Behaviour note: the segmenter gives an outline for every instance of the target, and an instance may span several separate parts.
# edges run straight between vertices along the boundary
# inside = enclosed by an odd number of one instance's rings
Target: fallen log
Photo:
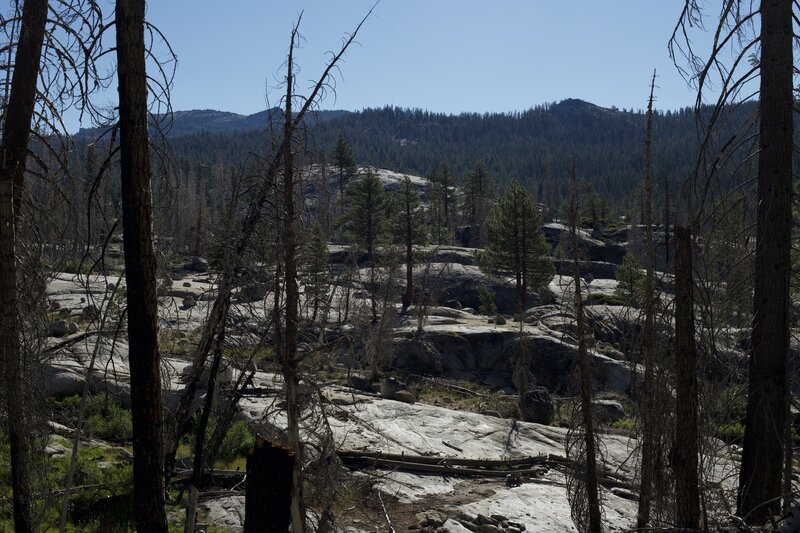
[[[444,457],[374,452],[346,451],[339,451],[337,455],[345,462],[350,459],[356,460],[357,458],[380,459],[421,464],[447,464],[455,466],[460,466],[490,468],[510,468],[528,465],[570,464],[569,460],[563,457],[552,454],[504,460],[474,459],[451,457]]]
[[[369,467],[402,471],[457,476],[500,477],[537,477],[546,471],[543,467],[556,468],[562,470],[576,466],[573,462],[562,456],[552,454],[504,460],[454,458],[374,452],[339,451],[338,455],[343,464],[350,467]],[[638,490],[637,486],[623,480],[612,474],[604,474],[599,481],[608,488],[621,488],[634,492]]]

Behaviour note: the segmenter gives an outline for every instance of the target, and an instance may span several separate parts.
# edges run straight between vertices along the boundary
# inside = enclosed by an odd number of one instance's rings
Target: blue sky
[[[645,108],[649,79],[654,68],[659,72],[656,108],[671,109],[693,104],[694,94],[668,58],[667,43],[684,0],[607,0],[558,2],[538,0],[383,0],[363,27],[356,46],[349,51],[337,77],[337,96],[326,99],[321,107],[352,110],[389,104],[451,113],[523,110],[537,104],[574,97],[608,107]],[[372,0],[261,1],[255,0],[150,0],[147,17],[165,33],[180,59],[173,89],[173,107],[177,110],[211,108],[247,114],[259,111],[280,98],[278,86],[279,69],[284,60],[290,30],[300,11],[304,11],[301,32],[305,39],[298,54],[300,89],[320,73],[327,51],[338,48],[343,34],[352,30],[372,4]],[[694,32],[700,50],[707,48],[709,36]]]

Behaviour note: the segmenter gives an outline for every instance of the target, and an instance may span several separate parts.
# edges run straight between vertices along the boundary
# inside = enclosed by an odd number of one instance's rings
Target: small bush
[[[103,396],[94,396],[89,403],[86,414],[88,415],[86,425],[87,433],[105,440],[116,441],[128,440],[132,438],[132,421],[130,411],[121,407],[116,399],[108,398],[105,402]]]
[[[230,426],[221,444],[216,459],[224,462],[228,462],[238,458],[245,457],[250,449],[253,445],[254,439],[252,434],[244,419],[237,419]],[[189,446],[193,450],[195,446],[195,441],[201,413],[199,412],[194,415],[192,427],[193,428],[186,441]],[[217,423],[217,417],[213,416],[209,420],[208,426],[206,432],[206,443],[215,430]]]
[[[495,298],[494,294],[485,283],[478,286],[479,304],[479,312],[484,315],[497,315],[497,307],[495,303]]]
[[[132,439],[132,421],[130,411],[122,407],[116,398],[103,394],[89,396],[84,415],[85,426],[84,433],[93,437],[116,442]],[[76,395],[50,402],[57,419],[62,420],[67,426],[74,427],[77,423],[80,404],[80,396]]]

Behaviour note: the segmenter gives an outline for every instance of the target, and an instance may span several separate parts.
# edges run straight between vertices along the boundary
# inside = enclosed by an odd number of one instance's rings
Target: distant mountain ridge
[[[602,107],[579,99],[570,98],[520,111],[501,113],[470,113],[450,114],[387,106],[356,111],[319,111],[306,117],[307,135],[301,136],[305,162],[331,163],[331,150],[340,134],[348,141],[359,164],[426,177],[445,160],[456,180],[462,180],[478,161],[483,161],[500,187],[516,178],[554,206],[568,196],[571,170],[574,164],[577,175],[613,204],[633,205],[636,197],[632,194],[640,186],[644,164],[646,117],[643,111]],[[186,175],[207,176],[209,168],[245,169],[253,163],[253,154],[262,154],[270,144],[264,134],[272,117],[278,135],[282,118],[280,109],[275,108],[248,115],[212,110],[175,111],[168,134],[178,166]],[[653,122],[653,167],[659,183],[669,182],[672,191],[679,191],[695,168],[700,142],[695,110],[687,107],[676,111],[656,111]],[[736,130],[730,125],[739,124],[754,111],[755,102],[747,102],[733,108],[719,139],[726,138]]]
[[[168,138],[175,138],[200,133],[209,133],[232,134],[264,130],[269,126],[270,116],[274,122],[281,119],[283,112],[280,108],[273,108],[248,115],[210,109],[199,109],[180,111],[174,111],[170,119],[163,122]],[[314,114],[314,118],[320,122],[337,118],[350,112],[337,110],[321,111]],[[87,137],[100,131],[104,128],[81,128],[75,137]]]

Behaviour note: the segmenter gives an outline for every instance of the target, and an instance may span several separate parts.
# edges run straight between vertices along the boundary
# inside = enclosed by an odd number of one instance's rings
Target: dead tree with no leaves
[[[600,505],[597,457],[597,444],[593,416],[593,407],[591,387],[591,368],[587,344],[585,315],[583,306],[577,232],[578,228],[577,183],[573,162],[572,191],[570,209],[570,232],[572,252],[575,309],[577,328],[579,380],[580,384],[580,428],[570,428],[570,433],[577,430],[583,435],[578,435],[577,439],[569,438],[567,456],[575,461],[574,470],[568,477],[568,494],[573,522],[580,532],[600,533],[602,529],[602,515]],[[583,466],[583,472],[578,471]]]
[[[703,12],[697,0],[687,0],[670,43],[671,55],[682,54],[688,61],[691,76],[698,88],[697,110],[702,102],[703,92],[715,77],[719,82],[719,95],[707,125],[698,168],[712,156],[714,167],[723,154],[709,154],[709,139],[725,109],[736,105],[736,101],[758,96],[758,116],[757,151],[748,156],[757,159],[757,208],[752,345],[749,366],[749,385],[742,459],[738,491],[738,513],[748,524],[762,525],[781,511],[781,497],[789,499],[792,495],[782,493],[782,475],[788,454],[783,449],[791,443],[785,442],[789,395],[787,366],[790,330],[790,272],[792,197],[794,47],[799,40],[793,33],[797,2],[766,0],[756,5],[740,0],[725,0],[716,19],[712,51],[707,58],[699,58],[692,49],[688,29],[691,25],[703,28]],[[728,153],[749,148],[753,138],[730,138]],[[711,176],[695,186],[705,191],[712,190],[720,174],[712,168]],[[704,192],[696,217],[709,199]]]
[[[164,490],[162,413],[160,363],[157,334],[156,262],[152,237],[152,204],[147,111],[147,75],[145,69],[145,0],[118,0],[116,4],[117,67],[119,87],[120,171],[121,178],[127,297],[131,399],[133,430],[134,470],[134,514],[139,531],[167,531]]]
[[[2,366],[8,416],[15,529],[22,532],[32,531],[29,466],[31,449],[27,431],[22,373],[17,261],[17,230],[33,115],[37,93],[37,84],[48,9],[47,0],[26,0],[23,7],[20,35],[15,58],[15,65],[3,127],[0,159],[0,359]]]

